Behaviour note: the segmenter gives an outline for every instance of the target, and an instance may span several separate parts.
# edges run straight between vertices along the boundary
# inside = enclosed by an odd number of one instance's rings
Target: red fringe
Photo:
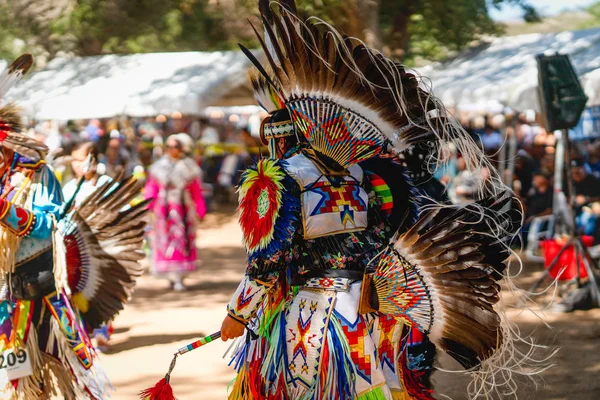
[[[139,394],[141,400],[177,400],[174,396],[173,391],[171,385],[167,382],[166,378],[162,378],[154,387],[143,390]]]
[[[400,364],[402,369],[402,379],[404,384],[404,388],[411,397],[416,400],[434,400],[433,394],[433,390],[423,384],[423,378],[425,374],[425,371],[415,371],[407,368],[407,352],[406,349],[401,354]]]

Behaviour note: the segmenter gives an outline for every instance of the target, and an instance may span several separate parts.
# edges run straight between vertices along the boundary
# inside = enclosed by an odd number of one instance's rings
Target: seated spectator
[[[589,207],[584,205],[582,213],[577,216],[576,221],[576,225],[578,230],[580,234],[594,237],[594,242],[595,244],[599,243],[600,239],[600,224],[597,222],[600,218],[600,202],[593,202]]]
[[[589,157],[589,162],[591,170],[593,175],[599,178],[600,178],[600,142],[597,142],[590,146]]]
[[[530,223],[532,219],[539,216],[550,215],[552,212],[553,196],[553,192],[549,177],[540,172],[538,172],[533,175],[532,188],[527,196],[526,203],[527,217],[525,223]]]
[[[500,148],[503,144],[504,141],[502,135],[497,131],[489,124],[486,124],[483,134],[481,136],[481,141],[483,145],[485,151],[488,155],[496,153]]]
[[[578,209],[577,211],[580,211],[581,207],[595,201],[600,201],[600,180],[587,172],[584,160],[580,158],[571,159],[571,173],[575,194],[575,203]]]
[[[466,203],[471,202],[477,189],[477,181],[472,172],[466,169],[466,164],[464,158],[458,157],[456,164],[457,172],[455,177],[452,180],[449,189],[449,195],[453,202],[458,203]]]
[[[535,172],[533,178],[532,187],[526,198],[525,209],[526,207],[526,218],[522,230],[522,239],[523,247],[526,248],[530,226],[534,218],[552,214],[553,196],[553,190],[550,178],[541,172]]]

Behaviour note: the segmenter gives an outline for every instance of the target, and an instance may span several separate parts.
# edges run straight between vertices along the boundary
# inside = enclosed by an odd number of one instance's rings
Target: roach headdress
[[[42,143],[22,133],[21,117],[18,108],[13,104],[9,104],[0,108],[0,146],[4,146],[23,156],[37,162],[41,159],[43,154],[47,152],[48,148]],[[14,61],[5,71],[0,74],[0,101],[12,86],[24,75],[28,72],[33,63],[33,57],[29,54],[24,54]]]

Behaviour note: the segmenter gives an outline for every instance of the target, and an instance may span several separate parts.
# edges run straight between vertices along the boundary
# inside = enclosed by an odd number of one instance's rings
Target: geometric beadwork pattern
[[[396,345],[393,340],[394,331],[398,323],[393,317],[380,313],[378,318],[379,332],[379,342],[377,346],[377,353],[379,360],[381,366],[387,365],[391,370],[393,372],[395,372],[395,347]]]
[[[286,311],[286,382],[288,387],[302,386],[308,389],[317,381],[319,372],[319,361],[322,355],[324,338],[336,295],[334,291],[311,292],[302,289],[296,296],[290,306]]]
[[[246,275],[238,287],[235,293],[227,307],[229,313],[238,319],[243,320],[248,320],[253,316],[260,305],[263,301],[268,291],[268,286],[256,280],[252,279],[247,275]]]
[[[373,157],[382,152],[385,142],[385,138],[375,125],[360,115],[348,109],[326,99],[310,97],[304,97],[288,101],[286,105],[296,126],[302,133],[316,151],[334,160],[343,167],[347,167]]]
[[[370,337],[367,330],[367,325],[364,318],[360,315],[358,315],[356,321],[352,324],[342,315],[334,310],[335,316],[339,320],[346,337],[351,350],[351,357],[355,365],[358,375],[371,385],[372,370],[371,357],[370,352],[366,351],[365,343],[365,339]]]
[[[312,216],[329,213],[339,213],[342,224],[345,226],[349,223],[355,226],[354,217],[354,212],[362,212],[367,210],[367,206],[360,196],[360,186],[355,182],[345,182],[337,187],[332,186],[329,182],[318,182],[313,185],[310,190],[321,195],[321,198],[310,214]]]
[[[416,326],[423,332],[429,332],[433,322],[433,306],[429,289],[418,272],[418,270],[393,249],[388,247],[380,256],[376,270],[373,276],[373,282],[379,301],[379,312],[392,316],[405,322],[411,326]]]

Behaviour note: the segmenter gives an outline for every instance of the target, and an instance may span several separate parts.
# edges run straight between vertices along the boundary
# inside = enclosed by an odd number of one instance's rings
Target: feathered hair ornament
[[[0,145],[8,148],[19,154],[36,162],[39,161],[48,150],[46,145],[22,133],[21,117],[19,109],[13,104],[9,104],[0,108]],[[12,63],[5,71],[0,74],[0,100],[19,79],[29,71],[33,63],[33,58],[31,54],[23,54]]]

